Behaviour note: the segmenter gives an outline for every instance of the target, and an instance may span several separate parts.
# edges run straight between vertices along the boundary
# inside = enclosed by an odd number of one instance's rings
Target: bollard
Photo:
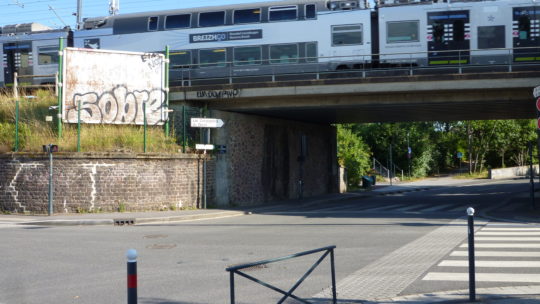
[[[126,254],[127,260],[127,292],[128,304],[137,304],[137,260],[136,262],[137,256],[137,251],[134,249],[129,249]]]
[[[475,282],[475,267],[474,244],[474,221],[473,217],[475,212],[474,208],[470,207],[467,209],[468,219],[468,244],[469,266],[469,300],[472,302],[476,301]]]

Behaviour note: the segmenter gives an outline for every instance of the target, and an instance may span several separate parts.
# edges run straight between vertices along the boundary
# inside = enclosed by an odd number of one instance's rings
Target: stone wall
[[[502,179],[509,178],[522,177],[529,176],[530,172],[530,166],[518,166],[514,167],[495,169],[489,169],[488,174],[488,179]],[[534,175],[538,176],[539,172],[539,168],[538,164],[533,166]]]
[[[215,200],[218,206],[237,205],[252,205],[279,200],[299,198],[301,190],[299,180],[303,182],[303,197],[339,192],[339,178],[337,156],[336,130],[333,126],[306,123],[253,115],[233,113],[213,110],[211,116],[224,120],[225,124],[222,128],[213,130],[213,144],[226,146],[226,153],[216,155],[216,195]]]
[[[68,153],[55,153],[53,161],[53,177],[54,187],[53,204],[55,213],[95,212],[101,211],[108,212],[123,209],[128,211],[158,210],[197,207],[201,201],[202,185],[202,161],[198,155],[151,155]],[[15,213],[48,213],[49,160],[46,153],[10,153],[0,155],[0,210]],[[208,205],[213,204],[214,190],[214,161],[210,159],[207,166],[208,188]]]

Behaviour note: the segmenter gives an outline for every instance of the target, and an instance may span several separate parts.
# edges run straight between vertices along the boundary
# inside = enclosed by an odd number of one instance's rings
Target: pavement
[[[435,188],[456,185],[471,181],[448,178],[430,178],[408,183],[391,184],[379,183],[367,191],[363,190],[341,194],[330,194],[301,200],[292,200],[279,202],[269,205],[251,207],[224,209],[185,210],[171,211],[107,213],[63,214],[56,214],[52,216],[40,215],[0,215],[0,225],[78,226],[91,225],[139,225],[223,218],[247,215],[263,211],[281,206],[286,207],[292,204],[306,206],[332,201],[338,201],[354,198],[394,194],[416,191],[424,191]],[[392,303],[415,304],[438,303],[466,303],[519,304],[540,303],[540,285],[531,285],[527,286],[519,286],[476,289],[477,296],[474,302],[469,301],[469,290],[461,290],[402,296],[386,299],[378,299],[374,301],[357,301],[337,300],[341,304],[388,304]],[[520,194],[512,198],[512,204],[520,206],[515,210],[508,212],[502,204],[480,214],[481,217],[493,220],[534,224],[540,224],[540,212],[533,208],[533,202],[530,192]],[[540,193],[537,188],[534,204],[540,207]]]

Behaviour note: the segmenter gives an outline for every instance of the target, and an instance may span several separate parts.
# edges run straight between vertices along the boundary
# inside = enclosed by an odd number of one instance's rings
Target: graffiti
[[[240,93],[240,90],[236,89],[232,89],[234,90],[230,90],[210,91],[197,91],[197,97],[200,98],[211,98],[222,99],[233,98],[237,97]]]
[[[155,53],[146,53],[142,55],[141,54],[141,58],[142,62],[147,64],[150,69],[154,69],[158,67],[161,67],[163,60],[163,59],[162,55]]]
[[[78,108],[79,100],[81,104],[80,115],[81,122],[88,123],[125,124],[144,124],[144,119],[143,104],[146,104],[146,119],[148,125],[154,125],[163,124],[166,118],[165,111],[165,92],[162,88],[149,90],[134,90],[130,91],[125,85],[118,85],[110,90],[100,93],[94,92],[76,93],[67,102],[66,107],[67,111],[66,116],[66,122],[71,123],[78,123]]]

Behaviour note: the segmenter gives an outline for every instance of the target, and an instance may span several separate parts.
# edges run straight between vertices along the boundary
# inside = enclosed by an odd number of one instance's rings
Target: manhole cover
[[[150,245],[146,246],[146,248],[151,249],[171,249],[176,247],[178,245],[174,244],[152,244],[154,245]]]
[[[145,235],[144,238],[149,239],[154,239],[165,238],[169,236],[162,234],[156,234],[154,235]]]

